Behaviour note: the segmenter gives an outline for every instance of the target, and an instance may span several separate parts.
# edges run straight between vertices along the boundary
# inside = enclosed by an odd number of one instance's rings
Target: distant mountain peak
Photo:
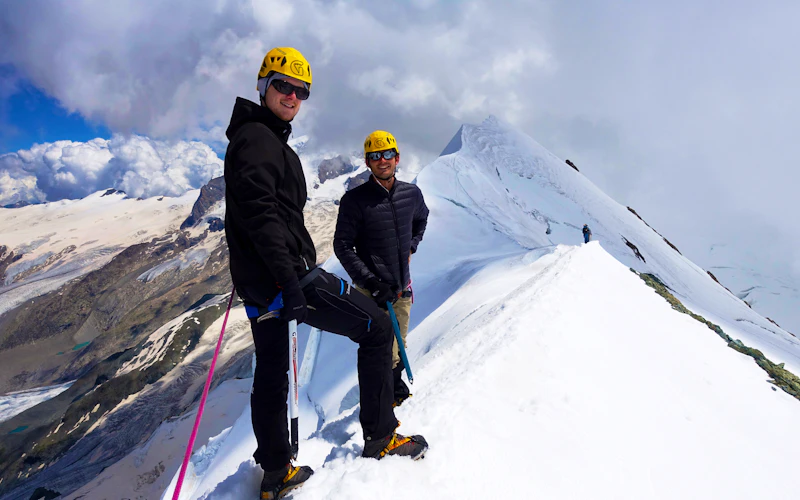
[[[187,218],[179,227],[183,230],[195,226],[208,212],[213,206],[224,199],[225,195],[225,184],[224,177],[220,176],[211,180],[201,188],[197,199],[192,208],[191,214]]]

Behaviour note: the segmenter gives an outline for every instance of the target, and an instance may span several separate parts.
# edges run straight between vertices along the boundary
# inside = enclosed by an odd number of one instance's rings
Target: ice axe
[[[289,391],[290,403],[289,407],[290,419],[290,432],[291,456],[294,461],[297,457],[299,449],[298,430],[299,413],[298,406],[298,371],[297,324],[296,320],[289,321],[289,359],[290,363],[289,384]]]
[[[387,300],[386,305],[392,321],[396,339],[397,340],[399,352],[401,359],[404,364],[405,370],[410,384],[413,384],[413,377],[412,373],[405,349],[399,326],[398,321],[391,302]]]

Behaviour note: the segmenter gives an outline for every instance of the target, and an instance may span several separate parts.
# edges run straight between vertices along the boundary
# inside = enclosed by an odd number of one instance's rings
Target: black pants
[[[359,344],[357,367],[360,391],[360,419],[365,441],[383,438],[391,433],[398,426],[393,410],[392,344],[394,336],[389,318],[372,300],[353,289],[340,278],[324,271],[303,289],[309,307],[307,323],[324,331],[346,336]],[[255,460],[266,471],[279,469],[290,462],[290,450],[287,411],[289,357],[288,324],[280,319],[269,319],[258,323],[252,318],[251,325],[256,351],[256,366],[251,401],[252,421],[258,447],[254,455]]]

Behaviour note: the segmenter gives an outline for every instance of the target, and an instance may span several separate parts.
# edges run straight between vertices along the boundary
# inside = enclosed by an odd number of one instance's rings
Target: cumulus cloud
[[[0,172],[0,206],[11,205],[18,202],[25,201],[35,203],[45,201],[46,195],[36,187],[36,177],[27,173],[24,170],[15,168],[6,168]]]
[[[8,62],[68,108],[120,132],[134,132],[161,139],[195,138],[219,147],[225,144],[224,130],[236,95],[255,98],[256,74],[266,50],[277,45],[297,46],[311,61],[315,79],[311,97],[297,121],[298,131],[332,145],[357,144],[365,126],[347,118],[372,116],[386,128],[414,130],[409,121],[428,119],[436,131],[409,133],[407,140],[433,152],[458,128],[460,119],[481,120],[491,113],[504,117],[505,96],[497,92],[497,81],[509,80],[505,91],[518,92],[526,85],[522,74],[552,72],[554,57],[536,24],[519,16],[507,16],[523,4],[515,2],[473,2],[456,8],[450,3],[427,1],[378,7],[370,2],[298,0],[292,3],[248,0],[204,0],[191,4],[176,2],[149,5],[92,1],[67,4],[34,1],[10,4],[0,32],[0,62]],[[523,11],[536,14],[542,8],[527,2]]]
[[[0,206],[23,200],[33,202],[80,198],[99,190],[113,188],[124,191],[131,197],[148,197],[160,195],[177,196],[191,189],[199,188],[212,178],[222,174],[223,163],[210,147],[204,143],[182,141],[174,143],[154,140],[140,136],[115,135],[110,140],[96,139],[86,142],[61,141],[35,145],[30,149],[0,156]]]

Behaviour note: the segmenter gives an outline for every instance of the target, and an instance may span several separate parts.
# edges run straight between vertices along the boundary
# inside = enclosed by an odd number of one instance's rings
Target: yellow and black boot
[[[364,449],[362,453],[362,457],[381,459],[386,456],[404,456],[416,460],[423,458],[428,448],[428,443],[421,435],[405,436],[395,433],[393,433],[383,439],[366,441]]]
[[[260,500],[273,500],[282,498],[292,490],[300,486],[313,475],[313,470],[307,466],[294,467],[291,463],[286,466],[276,471],[265,471],[261,486]]]

